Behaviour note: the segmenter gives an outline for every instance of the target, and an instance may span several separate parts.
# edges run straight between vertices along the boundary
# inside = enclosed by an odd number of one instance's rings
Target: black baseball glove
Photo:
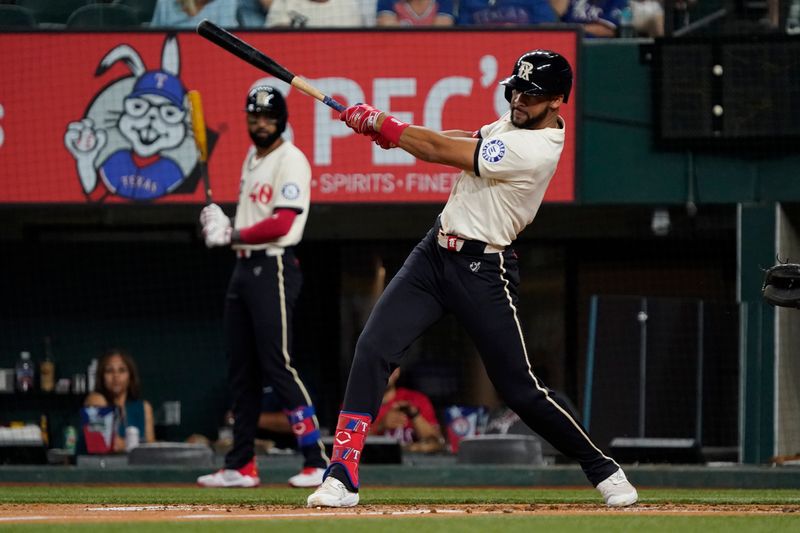
[[[765,271],[764,280],[762,287],[762,294],[764,301],[772,305],[785,307],[800,308],[800,264],[790,263],[783,263],[771,267]]]

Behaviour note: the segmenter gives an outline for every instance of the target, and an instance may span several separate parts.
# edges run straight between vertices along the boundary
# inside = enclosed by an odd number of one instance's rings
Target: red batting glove
[[[387,139],[381,134],[376,132],[370,134],[371,138],[377,145],[386,150],[396,147],[396,145]]]
[[[382,112],[379,110],[367,104],[358,104],[349,107],[340,114],[340,120],[344,121],[349,127],[358,133],[366,135],[370,135],[376,133],[375,126],[377,119]]]

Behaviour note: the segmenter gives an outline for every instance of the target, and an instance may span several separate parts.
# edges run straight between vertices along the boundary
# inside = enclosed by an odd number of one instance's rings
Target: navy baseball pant
[[[293,310],[302,285],[302,275],[298,262],[290,248],[281,256],[268,256],[261,252],[255,252],[251,257],[238,259],[227,290],[224,311],[224,325],[230,387],[233,401],[234,427],[234,446],[225,457],[225,468],[239,469],[254,457],[254,442],[265,380],[272,385],[282,406],[288,410],[312,405],[310,397],[291,361]],[[301,448],[305,456],[305,466],[325,468],[324,449],[317,438],[315,445]]]
[[[509,248],[502,253],[470,254],[446,250],[437,243],[438,223],[415,248],[379,299],[358,341],[343,404],[343,411],[369,414],[374,418],[378,411],[389,375],[400,363],[408,347],[446,312],[453,313],[476,344],[490,379],[503,400],[529,426],[564,454],[578,461],[592,485],[596,485],[618,469],[618,465],[598,449],[571,413],[533,373],[517,313],[519,275],[515,252]]]

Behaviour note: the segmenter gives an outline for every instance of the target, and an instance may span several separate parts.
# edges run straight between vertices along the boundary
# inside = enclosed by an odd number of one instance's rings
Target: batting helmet
[[[260,85],[252,88],[247,95],[245,110],[249,113],[265,114],[270,117],[278,120],[277,131],[278,136],[285,130],[288,117],[288,109],[284,98],[280,92],[273,87],[266,85]]]
[[[563,101],[567,103],[571,89],[573,76],[571,67],[566,59],[558,53],[548,50],[538,49],[524,53],[516,62],[511,76],[501,81],[500,84],[505,86],[505,97],[507,101],[511,100],[512,90],[516,90],[528,95],[563,95]]]

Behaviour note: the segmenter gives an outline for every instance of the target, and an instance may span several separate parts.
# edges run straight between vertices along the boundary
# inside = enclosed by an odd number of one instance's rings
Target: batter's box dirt
[[[641,504],[621,509],[611,509],[598,504],[518,504],[415,506],[403,505],[368,505],[345,509],[313,508],[266,505],[229,506],[225,505],[97,505],[75,504],[0,504],[0,523],[61,522],[93,522],[100,523],[150,521],[195,521],[234,520],[277,520],[297,518],[309,519],[318,518],[322,519],[354,517],[379,517],[394,518],[428,516],[486,515],[490,514],[543,515],[594,515],[614,513],[665,515],[754,515],[795,513],[800,512],[800,505],[767,505],[651,504]]]

